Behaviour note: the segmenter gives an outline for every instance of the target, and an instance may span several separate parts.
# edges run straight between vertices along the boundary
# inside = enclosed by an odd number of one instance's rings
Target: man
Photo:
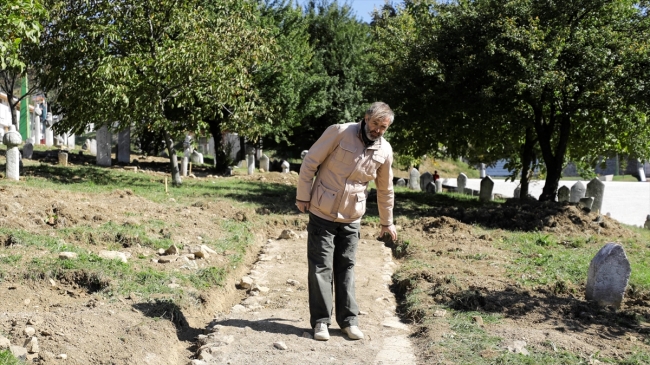
[[[308,275],[310,320],[315,340],[329,340],[328,327],[331,323],[333,288],[335,295],[335,310],[337,324],[350,339],[356,340],[365,337],[358,327],[358,309],[355,297],[354,268],[356,251],[359,238],[360,221],[366,209],[367,186],[370,181],[375,180],[381,227],[380,235],[388,234],[395,240],[396,236],[392,212],[394,203],[393,178],[391,166],[393,158],[391,145],[382,137],[393,121],[395,115],[388,105],[382,102],[375,102],[368,109],[363,120],[358,123],[339,124],[330,126],[309,150],[302,163],[298,184],[296,205],[302,213],[309,211],[308,238]],[[318,170],[316,180],[312,179]]]
[[[439,176],[437,169],[435,172],[434,170],[433,178],[433,182],[435,182],[440,178],[440,174]]]

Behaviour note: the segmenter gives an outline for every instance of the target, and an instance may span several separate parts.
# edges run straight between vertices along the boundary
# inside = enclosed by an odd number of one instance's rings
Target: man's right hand
[[[306,201],[298,201],[297,199],[296,204],[297,208],[299,209],[301,213],[305,213],[309,211],[310,206],[310,202]]]

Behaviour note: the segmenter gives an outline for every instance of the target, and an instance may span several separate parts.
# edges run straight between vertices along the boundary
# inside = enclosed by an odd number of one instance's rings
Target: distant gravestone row
[[[563,186],[558,189],[558,202],[568,202],[578,204],[582,207],[591,210],[600,212],[602,208],[602,204],[604,195],[605,185],[600,179],[594,178],[585,186],[582,182],[578,181],[570,188]]]

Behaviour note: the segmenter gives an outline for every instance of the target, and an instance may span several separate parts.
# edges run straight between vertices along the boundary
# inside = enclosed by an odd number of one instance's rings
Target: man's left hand
[[[383,235],[387,233],[388,234],[390,235],[393,241],[395,241],[397,237],[397,234],[395,226],[392,224],[389,226],[384,226],[382,225],[379,237],[383,237]]]

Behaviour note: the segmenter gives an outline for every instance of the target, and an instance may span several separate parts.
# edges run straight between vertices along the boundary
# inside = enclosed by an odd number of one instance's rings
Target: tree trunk
[[[539,199],[541,201],[555,201],[563,168],[564,158],[566,154],[571,127],[570,117],[566,115],[561,115],[558,139],[554,149],[551,140],[552,139],[554,122],[547,124],[543,122],[543,117],[538,119],[536,110],[536,121],[535,125],[542,154],[547,170],[547,174],[544,187]]]
[[[228,166],[228,159],[225,153],[222,137],[222,120],[223,118],[218,115],[206,121],[208,123],[210,131],[213,137],[215,144],[215,165],[214,167],[216,172],[221,173],[225,171]]]
[[[172,186],[181,186],[182,184],[176,151],[174,145],[174,141],[167,131],[168,130],[163,130],[164,135],[170,160],[170,164],[172,176]]]
[[[522,173],[520,184],[521,185],[520,192],[520,199],[523,200],[527,198],[529,193],[529,175],[532,165],[534,157],[534,151],[535,141],[533,135],[532,127],[528,126],[525,133],[525,142],[523,147],[522,156]]]

